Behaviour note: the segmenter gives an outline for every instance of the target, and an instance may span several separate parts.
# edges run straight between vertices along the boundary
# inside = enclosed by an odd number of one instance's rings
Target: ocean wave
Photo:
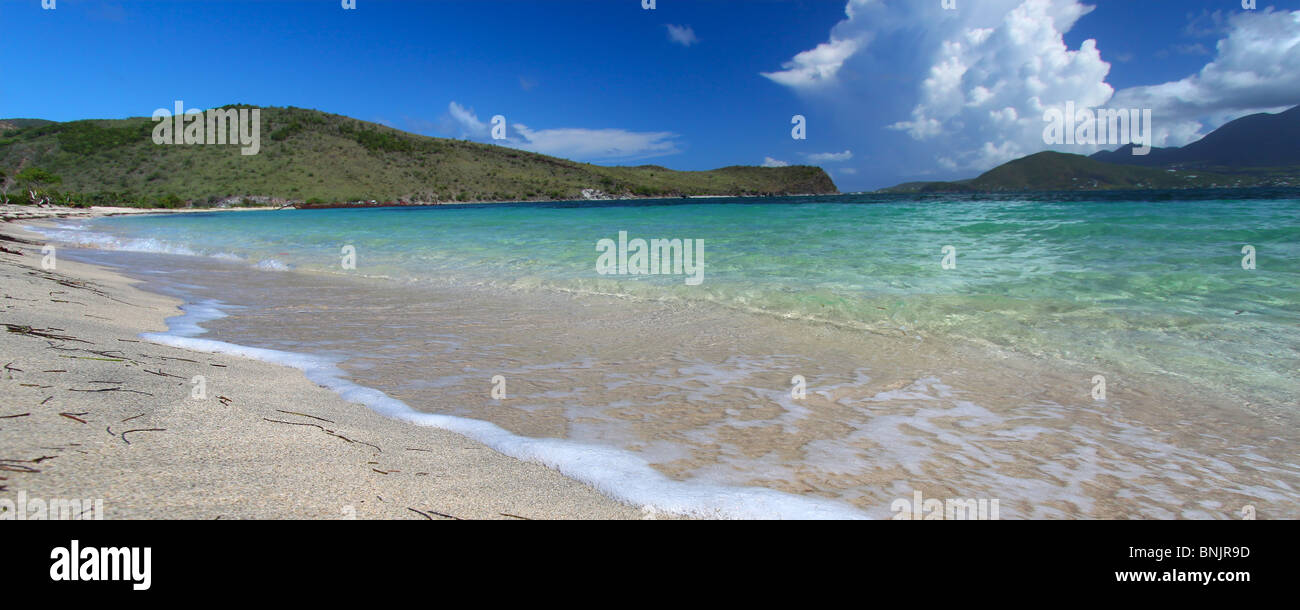
[[[27,230],[39,234],[52,241],[89,249],[202,257],[228,262],[246,262],[247,258],[236,253],[224,251],[213,252],[197,251],[187,246],[173,243],[157,238],[137,238],[117,236],[94,231],[82,225],[69,223],[54,227],[40,226],[23,226]],[[293,269],[292,265],[273,258],[261,259],[250,267],[266,271],[288,271]]]
[[[286,351],[252,347],[198,337],[205,332],[200,323],[224,316],[215,300],[184,304],[181,315],[167,319],[168,332],[140,334],[147,341],[207,353],[224,353],[300,369],[309,380],[331,390],[349,402],[363,404],[379,414],[413,424],[447,430],[466,436],[510,457],[547,466],[572,479],[590,485],[611,498],[636,506],[650,515],[658,513],[703,518],[742,519],[865,519],[871,516],[844,502],[802,496],[760,487],[736,487],[693,481],[674,481],[653,468],[648,461],[630,451],[561,439],[521,437],[489,422],[468,418],[420,412],[376,389],[353,383],[338,366],[340,359]]]

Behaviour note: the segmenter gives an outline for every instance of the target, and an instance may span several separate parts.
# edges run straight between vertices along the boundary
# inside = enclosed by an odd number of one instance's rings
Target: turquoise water
[[[508,205],[155,215],[97,219],[57,238],[105,248],[213,256],[264,269],[364,275],[404,282],[489,284],[518,290],[556,289],[654,299],[702,301],[775,316],[817,320],[870,331],[933,337],[958,337],[1032,355],[1115,366],[1136,373],[1172,376],[1255,403],[1294,406],[1300,391],[1300,199],[1166,201],[1098,200],[1061,201],[999,200],[919,201],[859,195],[794,199],[640,202],[621,204]],[[602,275],[597,272],[598,240],[617,239],[621,230],[630,238],[703,239],[703,283],[688,286],[685,275]],[[1256,269],[1242,269],[1244,245],[1256,249]],[[356,269],[342,268],[343,246],[355,248]],[[955,248],[955,267],[944,268],[945,246]]]

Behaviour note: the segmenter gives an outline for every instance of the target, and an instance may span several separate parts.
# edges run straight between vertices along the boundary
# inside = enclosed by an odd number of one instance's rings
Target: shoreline
[[[1286,477],[1273,467],[1254,469],[1254,462],[1280,464],[1275,439],[1260,438],[1257,424],[1240,419],[1250,407],[1227,408],[1232,403],[1189,394],[1177,382],[1111,372],[1116,402],[1098,404],[1071,390],[1086,361],[1050,361],[992,350],[997,366],[989,368],[987,349],[965,350],[962,343],[899,344],[898,339],[853,337],[838,327],[800,323],[801,332],[772,332],[770,316],[749,316],[739,325],[729,312],[706,307],[666,328],[656,324],[655,335],[667,343],[649,350],[675,357],[641,362],[640,385],[601,392],[609,376],[582,364],[584,358],[625,363],[619,340],[598,330],[628,323],[627,302],[613,295],[581,301],[581,315],[594,322],[574,327],[544,312],[562,312],[575,304],[559,293],[538,308],[537,294],[495,293],[485,301],[477,288],[433,298],[419,287],[376,293],[356,307],[348,307],[356,284],[373,278],[334,282],[309,274],[253,274],[241,295],[219,278],[228,262],[218,261],[204,281],[204,262],[147,253],[84,258],[145,282],[149,291],[178,295],[196,305],[190,316],[204,323],[203,307],[259,303],[267,311],[316,312],[298,331],[268,315],[238,316],[202,325],[210,334],[191,338],[178,320],[169,334],[201,352],[241,353],[263,347],[294,350],[320,342],[356,342],[359,337],[345,330],[367,320],[368,311],[420,303],[437,316],[406,320],[440,338],[439,328],[476,329],[455,356],[431,358],[427,340],[413,339],[399,367],[383,367],[385,346],[405,345],[400,323],[370,337],[370,345],[336,366],[304,354],[264,350],[253,358],[289,364],[315,382],[394,419],[452,430],[510,456],[544,464],[634,506],[650,505],[699,516],[786,515],[757,509],[750,495],[740,510],[702,511],[661,504],[663,486],[646,495],[664,473],[680,483],[698,474],[721,475],[730,490],[751,486],[812,498],[859,498],[858,508],[870,511],[888,505],[894,486],[908,482],[928,495],[1004,498],[1004,516],[1121,518],[1135,514],[1213,518],[1215,509],[1251,502],[1276,515],[1291,512],[1273,504]],[[665,417],[705,434],[653,449],[676,460],[654,462],[657,473],[635,468],[600,468],[592,461],[617,466],[629,464],[587,451],[556,452],[536,440],[606,442],[596,422],[629,419]],[[778,441],[752,430],[747,393],[767,402],[766,388],[780,387],[793,371],[830,383],[831,391],[809,396],[807,407],[777,400],[778,418],[759,418],[765,428],[780,428],[807,415],[818,414]],[[790,476],[728,478],[709,461],[711,452],[748,438],[771,455],[789,455]],[[914,469],[896,441],[911,438],[925,456],[936,450],[928,434],[953,433],[966,457],[1010,466],[954,470],[950,459],[931,460],[923,471]],[[858,437],[868,442],[861,469],[829,472],[823,464],[798,460],[808,446],[852,450]],[[532,402],[500,409],[488,402],[479,382],[493,371],[524,382]],[[656,379],[656,367],[686,362],[712,399],[672,390],[680,380]],[[560,386],[579,404],[598,406],[575,424],[585,433],[571,436],[565,427],[565,406],[547,398]],[[796,368],[769,359],[730,361],[735,354],[796,354],[813,360]],[[545,378],[532,375],[521,354],[543,357],[545,363],[572,364]],[[524,344],[491,321],[508,318],[538,332]],[[168,290],[169,281],[153,282],[155,276],[183,278],[195,289]],[[715,378],[719,371],[741,374],[722,395]],[[1199,407],[1186,414],[1167,397],[1188,397]],[[1209,440],[1199,432],[1208,420],[1227,437]],[[1201,469],[1195,479],[1162,476],[1167,470]],[[1059,460],[1089,474],[1064,476]],[[466,376],[460,366],[444,367],[443,362],[467,363],[477,373]],[[1106,453],[1069,452],[1068,447],[1102,447]],[[523,353],[498,353],[491,347],[509,344]],[[861,429],[845,440],[836,425]],[[1163,457],[1153,461],[1141,456],[1155,446]],[[891,353],[889,358],[862,360],[870,353]],[[1140,489],[1129,485],[1138,474],[1147,482]],[[909,428],[889,432],[888,427],[905,420]],[[655,442],[665,437],[647,433],[640,441]],[[979,425],[984,432],[971,436],[966,425]],[[871,367],[870,375],[858,376],[860,363]],[[665,313],[664,307],[651,304],[647,311]],[[726,324],[709,323],[724,315]]]
[[[63,498],[103,499],[104,518],[527,519],[564,518],[633,519],[645,514],[544,466],[510,458],[454,432],[409,424],[370,410],[308,380],[300,370],[225,353],[198,352],[144,340],[141,333],[168,331],[165,319],[179,314],[179,300],[139,290],[133,281],[107,268],[59,259],[53,271],[42,270],[38,237],[7,223],[0,228],[7,251],[0,254],[6,333],[0,334],[6,364],[0,379],[12,401],[0,413],[0,499]],[[40,209],[37,217],[106,215],[112,211]]]

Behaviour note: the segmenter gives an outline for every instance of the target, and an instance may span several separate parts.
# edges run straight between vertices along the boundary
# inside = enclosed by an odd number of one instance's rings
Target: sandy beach
[[[902,212],[947,234],[975,225],[989,251],[1018,247],[1017,231],[990,231],[982,206],[941,218],[897,207],[813,205],[711,206],[691,210],[710,241],[710,280],[702,295],[674,276],[655,283],[589,278],[589,245],[618,225],[649,236],[682,212],[678,207],[405,209],[191,214],[9,221],[4,258],[4,383],[13,388],[0,414],[2,509],[10,497],[104,499],[106,517],[638,518],[671,515],[748,519],[891,518],[900,497],[1000,501],[999,519],[1237,518],[1244,510],[1268,519],[1294,516],[1294,414],[1286,362],[1286,312],[1227,288],[1247,286],[1288,303],[1288,291],[1269,276],[1238,277],[1239,260],[1224,260],[1210,295],[1187,303],[1185,290],[1104,255],[1089,263],[1113,290],[1135,292],[1123,307],[1089,302],[1097,283],[1053,262],[1032,278],[1000,257],[982,263],[991,280],[936,272],[922,261],[901,272],[878,264],[857,268],[856,232],[826,234],[818,216],[853,217],[851,224],[882,227]],[[741,214],[757,240],[793,219],[815,247],[793,263],[821,262],[820,286],[865,280],[876,288],[846,293],[771,280],[791,265],[724,237]],[[880,232],[883,253],[908,248],[911,232]],[[1172,250],[1199,266],[1201,244],[1173,241]],[[1015,206],[1015,227],[1054,211]],[[41,268],[45,241],[59,245],[57,269]],[[1064,252],[1080,246],[1074,229],[1057,240]],[[27,209],[26,214],[88,214],[84,211]],[[521,227],[511,240],[497,235],[503,224]],[[196,376],[203,376],[204,396],[192,398]],[[892,297],[887,286],[919,283]],[[1194,214],[1171,221],[1198,227]],[[348,244],[361,262],[348,269]]]
[[[134,289],[131,281],[104,268],[58,259],[53,270],[42,269],[42,240],[10,221],[0,225],[0,305],[6,332],[0,333],[0,497],[103,499],[103,519],[348,519],[472,519],[641,518],[643,513],[545,467],[512,459],[457,434],[390,420],[308,381],[299,370],[223,354],[198,353],[143,341],[139,333],[166,330],[165,318],[179,314],[177,300]],[[3,210],[6,219],[88,214],[84,210],[13,208]],[[202,376],[203,398],[194,398],[195,377]],[[119,210],[96,209],[89,214],[110,214]]]

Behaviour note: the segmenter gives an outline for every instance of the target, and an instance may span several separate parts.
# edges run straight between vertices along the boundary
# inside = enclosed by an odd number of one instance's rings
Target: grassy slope
[[[234,145],[154,145],[151,138],[154,123],[148,117],[54,123],[8,120],[16,129],[0,127],[0,166],[13,176],[19,167],[39,167],[62,176],[61,192],[99,195],[110,200],[150,202],[169,193],[200,204],[230,197],[269,197],[281,200],[336,202],[363,200],[423,202],[580,199],[582,189],[595,188],[614,196],[740,195],[834,193],[837,188],[821,168],[804,166],[779,168],[731,167],[701,172],[680,172],[655,166],[603,167],[479,143],[421,136],[347,117],[298,108],[262,108],[261,153],[244,157]]]

